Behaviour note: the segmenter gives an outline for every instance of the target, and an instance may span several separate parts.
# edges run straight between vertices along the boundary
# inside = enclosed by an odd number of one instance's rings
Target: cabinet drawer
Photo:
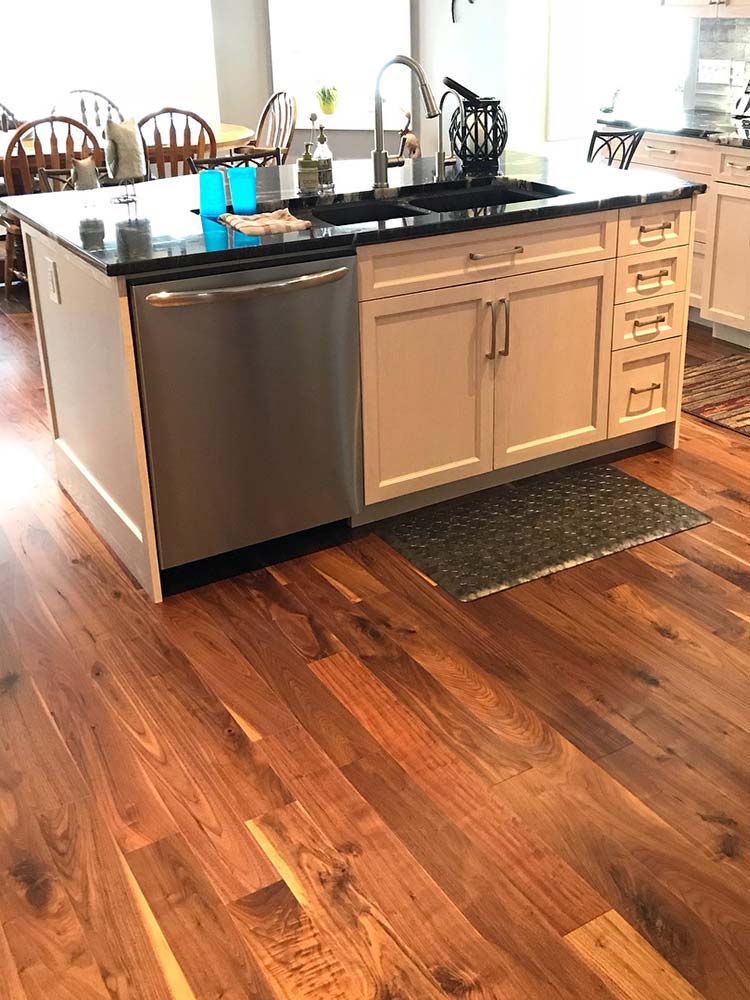
[[[741,149],[721,148],[719,168],[716,180],[750,186],[750,151],[745,151]]]
[[[565,265],[602,260],[616,256],[618,212],[612,211],[561,219],[498,227],[446,236],[426,237],[358,249],[360,300],[369,300],[518,274],[546,270]]]
[[[634,347],[628,350],[617,351],[612,354],[609,417],[609,438],[673,421],[677,414],[681,359],[684,343],[683,338],[673,338],[657,344]]]
[[[613,351],[682,336],[685,330],[686,297],[684,292],[672,295],[656,297],[645,303],[622,304],[615,307],[615,313],[613,335]]]
[[[693,252],[693,266],[690,291],[689,296],[689,305],[698,309],[702,307],[703,293],[703,286],[706,263],[706,248],[705,244],[695,242]]]
[[[647,133],[636,150],[633,162],[652,166],[665,167],[679,175],[681,170],[708,175],[714,173],[718,165],[718,147],[703,140],[698,140],[691,143],[674,137]]]
[[[667,252],[652,251],[619,259],[617,266],[616,293],[615,302],[626,303],[685,290],[687,278],[688,247],[679,247]]]
[[[620,211],[618,246],[618,255],[623,256],[655,249],[663,249],[675,246],[687,245],[689,241],[692,210],[692,199],[638,206]]]

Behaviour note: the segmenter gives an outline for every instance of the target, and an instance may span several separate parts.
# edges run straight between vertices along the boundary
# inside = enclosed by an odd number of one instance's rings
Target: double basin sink
[[[336,226],[342,226],[401,219],[435,213],[443,213],[488,208],[557,197],[571,193],[552,186],[536,182],[513,183],[509,181],[479,186],[454,188],[390,199],[383,198],[345,203],[336,203],[313,208],[312,215],[321,221]]]

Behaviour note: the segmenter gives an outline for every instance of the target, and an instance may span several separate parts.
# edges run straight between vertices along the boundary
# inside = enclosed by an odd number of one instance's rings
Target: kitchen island
[[[335,195],[298,199],[294,167],[259,170],[257,195],[262,209],[285,206],[313,223],[308,231],[263,237],[247,237],[197,215],[198,178],[182,177],[140,185],[135,205],[114,204],[111,190],[6,198],[0,205],[20,216],[31,277],[33,306],[60,483],[154,601],[175,569],[332,520],[361,525],[391,514],[654,440],[677,447],[695,200],[706,186],[659,171],[631,173],[507,152],[498,177],[435,181],[432,161],[416,160],[389,172],[390,188],[373,191],[369,161],[335,164]]]

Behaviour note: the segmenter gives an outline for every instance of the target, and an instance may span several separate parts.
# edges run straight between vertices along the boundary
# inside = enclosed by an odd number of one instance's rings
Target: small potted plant
[[[338,92],[336,87],[321,86],[316,95],[322,112],[327,115],[332,115],[335,113],[338,99]]]

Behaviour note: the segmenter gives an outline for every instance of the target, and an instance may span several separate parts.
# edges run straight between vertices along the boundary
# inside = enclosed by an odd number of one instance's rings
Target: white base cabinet
[[[445,286],[446,281],[464,280],[477,254],[465,234],[370,247],[360,254],[360,320],[365,504],[369,506],[465,479],[548,458],[556,454],[667,423],[673,424],[670,441],[676,441],[679,392],[686,326],[692,203],[683,201],[583,217],[592,234],[590,261],[572,263],[579,250],[570,241],[584,226],[581,218],[542,224],[546,241],[571,261],[567,265]],[[502,232],[489,231],[500,250],[486,257],[497,272],[508,264]],[[401,283],[436,286],[405,294],[382,295],[386,277],[394,288]],[[450,276],[438,263],[450,260]]]
[[[709,236],[702,291],[701,315],[706,319],[746,331],[750,331],[750,282],[748,278],[748,262],[750,258],[750,187],[723,183],[716,183],[711,193]]]

